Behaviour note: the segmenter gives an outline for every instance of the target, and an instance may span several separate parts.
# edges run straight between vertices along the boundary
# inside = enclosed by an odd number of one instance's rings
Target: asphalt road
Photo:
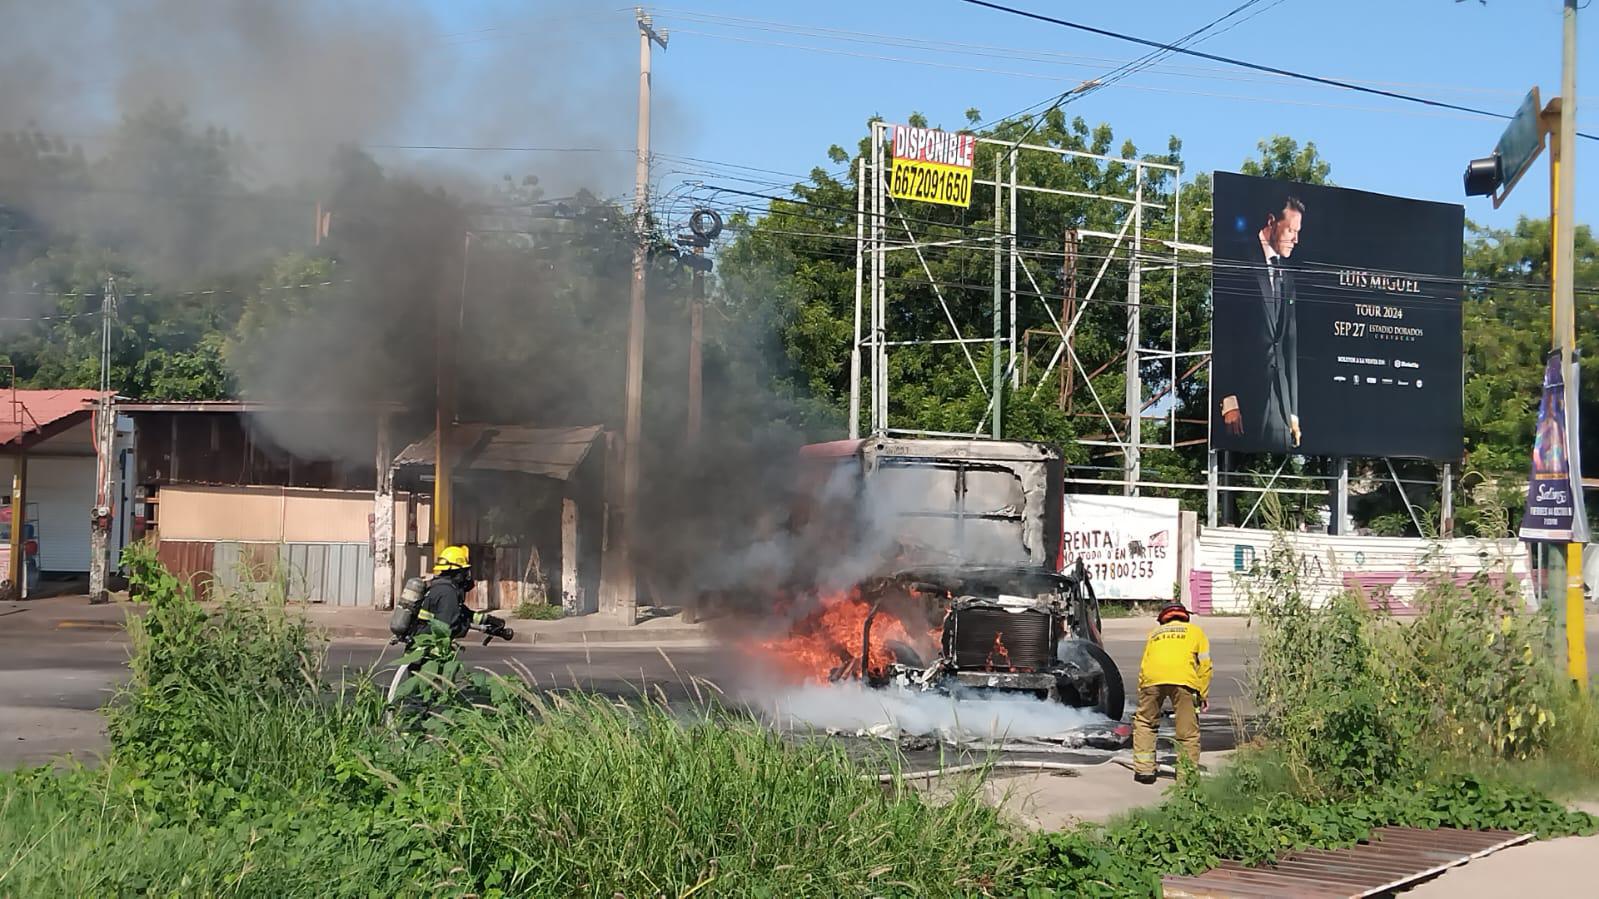
[[[120,633],[0,627],[0,767],[43,763],[69,752],[89,760],[106,748],[104,722],[99,711],[126,677],[127,643]],[[578,688],[624,697],[637,695],[641,689],[664,692],[674,702],[690,696],[694,677],[734,689],[742,672],[737,658],[712,645],[619,645],[584,647],[515,646],[467,644],[465,662],[509,674],[523,673],[544,689]],[[1233,710],[1241,710],[1240,687],[1250,640],[1212,635],[1213,653],[1217,666],[1210,713],[1202,720],[1205,749],[1230,748],[1234,738]],[[376,641],[340,641],[329,647],[330,675],[374,668],[393,660],[399,649]],[[1131,694],[1142,647],[1142,628],[1107,626],[1107,648],[1128,681],[1130,718]]]

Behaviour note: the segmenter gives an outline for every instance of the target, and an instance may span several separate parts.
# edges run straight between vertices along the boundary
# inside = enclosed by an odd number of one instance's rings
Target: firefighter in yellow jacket
[[[1213,670],[1208,639],[1202,630],[1190,621],[1189,611],[1179,602],[1162,607],[1158,617],[1158,625],[1147,638],[1140,669],[1138,701],[1133,721],[1134,780],[1149,785],[1156,781],[1156,728],[1165,702],[1170,701],[1175,715],[1176,738],[1183,753],[1197,766],[1200,753],[1200,735],[1198,713],[1208,709],[1208,694]]]

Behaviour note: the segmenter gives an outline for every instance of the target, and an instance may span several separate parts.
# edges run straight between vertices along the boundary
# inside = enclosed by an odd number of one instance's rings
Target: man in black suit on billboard
[[[1297,244],[1306,206],[1297,197],[1287,196],[1278,210],[1267,215],[1265,226],[1258,233],[1256,276],[1260,300],[1258,314],[1252,309],[1237,317],[1242,330],[1231,339],[1239,358],[1227,360],[1230,375],[1219,385],[1228,392],[1221,399],[1222,424],[1229,436],[1242,437],[1248,434],[1252,442],[1271,451],[1286,452],[1300,445],[1296,299],[1294,279],[1287,262]]]

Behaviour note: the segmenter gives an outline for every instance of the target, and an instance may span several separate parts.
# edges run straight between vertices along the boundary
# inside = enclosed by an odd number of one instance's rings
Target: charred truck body
[[[1059,451],[1043,444],[981,440],[911,440],[875,438],[810,445],[800,455],[806,505],[794,520],[813,559],[809,570],[828,571],[830,560],[852,559],[865,570],[848,586],[869,608],[849,665],[831,674],[882,686],[894,683],[929,690],[1027,693],[1081,707],[1094,707],[1113,719],[1122,717],[1124,689],[1120,674],[1104,650],[1098,602],[1085,570],[1062,571],[1064,533],[1063,464]]]

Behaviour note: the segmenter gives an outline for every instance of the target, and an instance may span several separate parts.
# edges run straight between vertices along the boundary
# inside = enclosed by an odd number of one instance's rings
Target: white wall
[[[88,572],[90,556],[90,514],[94,506],[96,463],[94,456],[29,456],[25,500],[28,517],[38,521],[40,569],[53,572]],[[0,461],[0,493],[10,495],[15,461],[7,458]]]
[[[1460,538],[1436,542],[1418,539],[1292,533],[1285,535],[1299,557],[1300,585],[1318,605],[1344,589],[1359,588],[1374,602],[1388,602],[1391,612],[1405,614],[1418,589],[1431,578],[1443,573],[1460,581],[1484,570],[1494,577],[1515,577],[1522,585],[1524,595],[1531,602],[1527,555],[1521,541]],[[1193,607],[1199,612],[1247,613],[1248,608],[1237,578],[1266,564],[1275,534],[1269,531],[1232,528],[1204,528],[1196,540],[1190,583]]]

